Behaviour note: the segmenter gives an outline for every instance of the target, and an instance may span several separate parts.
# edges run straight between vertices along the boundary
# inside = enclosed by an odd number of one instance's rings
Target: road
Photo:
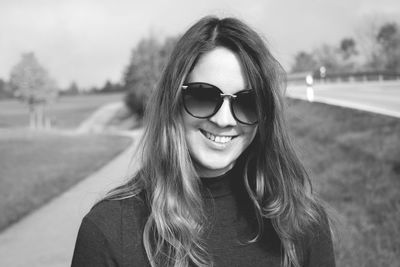
[[[316,84],[313,86],[314,92],[314,101],[335,105],[353,108],[400,118],[400,81],[393,81],[389,82],[375,82],[353,83],[323,84]],[[287,94],[288,96],[296,98],[307,99],[306,94],[306,86],[298,86],[288,85]]]

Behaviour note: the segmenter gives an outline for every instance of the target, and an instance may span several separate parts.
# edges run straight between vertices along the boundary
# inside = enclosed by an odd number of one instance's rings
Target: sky
[[[34,52],[41,65],[45,67],[60,87],[67,87],[73,81],[81,87],[103,86],[106,80],[117,82],[121,81],[123,73],[129,62],[131,52],[139,40],[152,35],[162,39],[168,36],[174,36],[182,33],[191,25],[205,15],[216,15],[222,17],[233,16],[243,20],[265,37],[272,52],[287,70],[291,67],[295,53],[301,50],[310,51],[323,43],[336,44],[344,37],[353,36],[373,19],[398,20],[400,16],[400,0],[220,0],[148,0],[144,1],[130,0],[0,0],[0,79],[8,80],[12,67],[18,63],[23,53]]]

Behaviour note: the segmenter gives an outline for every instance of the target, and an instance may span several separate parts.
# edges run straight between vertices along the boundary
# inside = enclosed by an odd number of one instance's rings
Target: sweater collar
[[[224,174],[214,177],[201,177],[202,188],[206,198],[218,198],[230,195],[233,195],[234,187],[237,186],[240,179],[240,170],[235,166]]]

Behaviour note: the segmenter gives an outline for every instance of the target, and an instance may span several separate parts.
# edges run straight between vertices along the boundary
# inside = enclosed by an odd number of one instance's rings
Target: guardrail
[[[302,84],[306,83],[307,76],[311,76],[314,84],[317,83],[336,83],[369,82],[400,81],[400,73],[383,71],[377,72],[364,72],[342,73],[337,73],[327,74],[321,75],[320,71],[316,71],[312,72],[309,72],[304,72],[300,73],[288,74],[287,79],[289,84]]]

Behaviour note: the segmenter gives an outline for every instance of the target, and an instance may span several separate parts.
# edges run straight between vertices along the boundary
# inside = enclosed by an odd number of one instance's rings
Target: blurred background
[[[265,38],[269,48],[287,72],[287,93],[288,126],[299,154],[309,171],[317,192],[330,208],[335,224],[335,250],[338,266],[398,266],[400,251],[400,166],[400,3],[396,0],[328,0],[278,1],[260,0],[248,1],[238,0],[222,1],[208,0],[193,2],[178,0],[137,1],[117,0],[33,0],[0,0],[0,237],[31,214],[105,165],[132,144],[130,132],[141,129],[144,108],[177,39],[192,24],[204,15],[232,16],[242,19],[257,30]],[[0,254],[5,251],[7,244],[0,245]]]

